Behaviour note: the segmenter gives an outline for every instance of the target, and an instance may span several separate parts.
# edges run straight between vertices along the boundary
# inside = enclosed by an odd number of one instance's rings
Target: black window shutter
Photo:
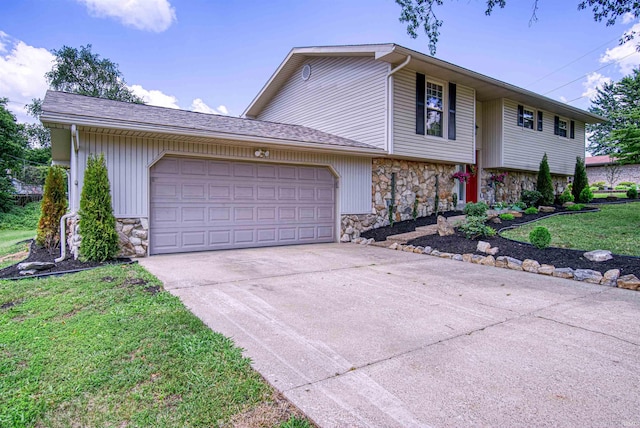
[[[426,89],[425,85],[426,79],[424,74],[417,73],[416,76],[416,134],[425,135],[425,105]]]
[[[518,105],[518,114],[517,125],[520,126],[524,126],[523,111],[523,107],[522,105]]]
[[[559,118],[560,117],[556,116],[554,118],[554,135],[558,135],[560,134],[559,129]]]
[[[539,131],[543,131],[543,113],[542,111],[538,111],[537,114],[537,130]]]
[[[448,124],[448,140],[456,140],[456,109],[457,89],[457,85],[454,83],[449,83],[448,88],[449,109]]]
[[[570,137],[571,139],[575,139],[575,121],[571,120],[573,121],[570,121]]]

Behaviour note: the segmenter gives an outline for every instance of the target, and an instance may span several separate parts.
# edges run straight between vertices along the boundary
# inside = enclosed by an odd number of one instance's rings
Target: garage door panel
[[[294,244],[316,242],[333,242],[335,238],[335,179],[327,168],[181,158],[163,158],[151,169],[151,180],[150,241],[152,254]]]

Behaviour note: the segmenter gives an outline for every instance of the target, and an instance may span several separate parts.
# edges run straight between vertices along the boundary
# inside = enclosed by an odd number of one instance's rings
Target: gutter
[[[387,139],[387,147],[389,155],[393,154],[394,145],[393,142],[393,93],[392,76],[409,64],[412,58],[412,55],[407,55],[405,61],[387,73],[386,80],[386,110],[385,132]],[[393,47],[392,52],[395,50],[395,46]]]
[[[75,124],[71,124],[71,168],[69,184],[69,199],[71,211],[60,218],[60,237],[61,243],[60,247],[61,251],[60,257],[55,259],[54,262],[57,263],[61,262],[66,259],[66,220],[76,215],[77,215],[77,184],[78,158],[77,154],[79,150],[79,133]]]

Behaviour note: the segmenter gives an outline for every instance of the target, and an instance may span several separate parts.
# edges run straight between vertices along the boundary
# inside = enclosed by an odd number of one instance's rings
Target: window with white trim
[[[427,135],[442,137],[443,135],[443,112],[444,108],[443,95],[444,90],[442,85],[428,81],[427,80],[426,89],[426,131]]]
[[[523,127],[529,129],[534,129],[534,114],[535,116],[534,110],[524,107],[523,110]]]

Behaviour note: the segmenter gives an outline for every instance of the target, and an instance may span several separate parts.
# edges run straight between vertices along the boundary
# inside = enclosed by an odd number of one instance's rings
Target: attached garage
[[[162,158],[150,168],[150,254],[156,254],[312,243],[334,242],[336,238],[336,178],[327,167],[293,165],[179,157],[168,157]]]

